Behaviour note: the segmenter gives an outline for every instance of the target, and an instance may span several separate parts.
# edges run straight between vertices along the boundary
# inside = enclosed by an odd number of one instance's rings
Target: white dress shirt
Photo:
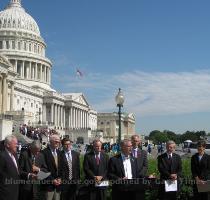
[[[127,179],[132,179],[132,171],[130,157],[131,156],[127,156],[127,157],[123,154],[121,154],[123,162],[124,169],[125,173],[125,177],[127,177]]]

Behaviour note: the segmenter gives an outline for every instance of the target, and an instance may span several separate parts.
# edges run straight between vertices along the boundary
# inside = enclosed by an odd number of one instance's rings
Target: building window
[[[107,125],[111,124],[109,123],[111,122],[107,122]]]
[[[105,123],[101,122],[101,126],[102,125]]]
[[[12,41],[12,49],[15,49],[15,41]]]
[[[0,49],[3,49],[3,41],[0,41]]]
[[[31,103],[31,108],[33,108],[33,103]]]
[[[6,49],[9,49],[10,48],[9,43],[9,41],[6,41]]]
[[[17,99],[17,105],[19,105],[20,101],[19,103],[19,99]]]

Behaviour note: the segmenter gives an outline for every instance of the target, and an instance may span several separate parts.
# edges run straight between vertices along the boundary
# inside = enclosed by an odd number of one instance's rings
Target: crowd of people
[[[41,150],[41,144],[39,140],[34,140],[26,151],[22,151],[19,158],[17,156],[17,147],[18,143],[17,139],[14,135],[10,135],[5,138],[4,145],[4,149],[0,153],[0,200],[34,200],[38,199],[45,200],[106,200],[108,184],[106,184],[111,182],[112,188],[112,200],[125,200],[129,199],[134,200],[144,200],[147,180],[156,178],[152,175],[147,176],[148,166],[147,152],[139,148],[141,143],[139,135],[133,135],[130,140],[126,138],[120,142],[120,152],[111,157],[102,149],[102,142],[98,139],[93,140],[93,149],[85,154],[83,162],[81,162],[80,154],[72,149],[72,142],[67,137],[61,140],[58,134],[51,134],[49,137],[49,144],[46,149]],[[159,199],[168,200],[175,200],[179,191],[181,186],[182,168],[182,162],[180,156],[174,152],[176,145],[174,141],[168,141],[166,144],[166,152],[158,156],[158,163],[157,167],[160,173],[159,188]],[[210,161],[209,156],[205,154],[205,142],[201,140],[198,144],[198,153],[192,156],[191,167],[193,179],[197,184],[193,185],[193,189],[195,200],[199,199],[208,200],[208,192],[198,192],[197,183],[204,185],[210,174]],[[79,194],[79,186],[84,183],[88,189],[87,195],[83,199]],[[81,163],[85,180],[81,181]],[[172,190],[166,185],[175,184]]]

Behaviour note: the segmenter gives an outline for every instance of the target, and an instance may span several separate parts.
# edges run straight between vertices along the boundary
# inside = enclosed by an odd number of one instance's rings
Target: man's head
[[[53,149],[57,149],[60,145],[60,138],[58,134],[55,134],[51,135],[49,139],[50,139],[50,147]]]
[[[97,153],[101,152],[102,143],[99,139],[95,139],[93,142],[93,148],[95,153]]]
[[[17,147],[18,143],[17,138],[13,135],[9,135],[7,136],[6,137],[4,143],[5,147],[10,153],[15,154],[17,151]]]
[[[175,150],[176,145],[174,141],[171,140],[167,142],[166,145],[167,153],[173,153]]]
[[[125,139],[121,141],[120,144],[122,153],[127,156],[130,154],[131,154],[132,145],[131,140],[127,139]]]
[[[37,155],[38,155],[41,149],[41,144],[38,140],[34,140],[30,145],[30,150],[32,154],[36,156]]]
[[[71,150],[72,146],[72,143],[70,139],[68,138],[64,138],[61,143],[62,143],[62,146],[65,152],[66,150],[67,152]]]
[[[205,151],[206,146],[206,142],[202,140],[200,141],[198,141],[197,145],[197,149],[199,154],[203,154]]]
[[[132,135],[131,137],[132,147],[134,148],[138,148],[141,142],[139,135]]]

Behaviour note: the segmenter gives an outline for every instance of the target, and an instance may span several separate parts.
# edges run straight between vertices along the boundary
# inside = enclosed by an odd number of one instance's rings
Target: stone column
[[[2,111],[4,114],[7,109],[7,98],[8,96],[7,91],[8,85],[7,80],[7,76],[8,75],[4,74],[3,79],[3,89],[2,96],[3,94],[2,103],[3,101],[2,106]]]
[[[3,98],[2,100],[3,96],[3,91],[2,87],[3,83],[2,84],[3,80],[3,76],[1,74],[0,76],[0,113],[2,113],[2,108]]]
[[[46,123],[46,104],[43,104],[42,107],[42,122]]]
[[[66,112],[65,114],[66,110],[64,106],[63,109],[63,128],[66,128],[66,121],[65,116]]]
[[[51,123],[53,123],[54,122],[55,124],[54,119],[54,104],[52,102],[51,107]]]
[[[33,76],[32,71],[32,66],[30,61],[29,64],[29,74],[28,75],[29,79],[32,79]]]
[[[55,104],[55,109],[54,116],[55,126],[59,125],[57,123],[57,104]]]
[[[10,111],[13,111],[14,107],[14,82],[11,81],[10,84],[11,84],[11,88],[10,99]]]
[[[75,116],[76,118],[75,114],[76,116],[75,112],[75,108],[73,106],[72,110],[73,108],[72,114],[73,112],[72,119],[72,127],[75,128]]]
[[[47,66],[45,66],[45,82],[47,82]]]
[[[40,64],[40,79],[42,82],[43,77],[42,79],[43,76],[42,71],[42,64]]]
[[[35,63],[35,70],[34,79],[37,80],[37,63]]]
[[[15,60],[15,67],[14,71],[17,73],[17,66],[18,62],[19,61]]]

